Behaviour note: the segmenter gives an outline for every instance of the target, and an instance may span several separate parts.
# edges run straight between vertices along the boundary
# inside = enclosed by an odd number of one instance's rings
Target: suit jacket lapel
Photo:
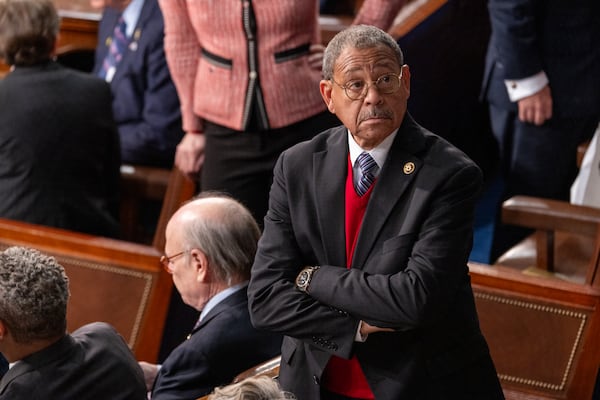
[[[423,165],[423,161],[415,155],[425,146],[423,135],[417,134],[421,129],[407,112],[389,152],[386,161],[374,187],[361,227],[352,262],[352,267],[362,268],[381,230],[403,194]]]
[[[347,141],[347,129],[342,126],[333,128],[331,136],[327,139],[327,149],[313,154],[313,180],[315,184],[314,193],[317,206],[317,219],[321,225],[320,228],[323,248],[325,249],[325,262],[332,265],[345,265],[345,228],[344,224],[345,184],[347,169],[348,146]]]

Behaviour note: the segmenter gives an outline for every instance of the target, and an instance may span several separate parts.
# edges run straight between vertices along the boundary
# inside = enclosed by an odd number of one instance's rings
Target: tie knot
[[[363,175],[364,174],[373,174],[375,169],[377,165],[375,161],[370,154],[366,152],[362,152],[358,157],[357,159],[359,167]]]
[[[356,191],[359,196],[363,196],[368,190],[374,181],[375,180],[374,173],[376,168],[378,167],[372,156],[365,151],[358,156],[357,160],[361,175],[355,187]]]

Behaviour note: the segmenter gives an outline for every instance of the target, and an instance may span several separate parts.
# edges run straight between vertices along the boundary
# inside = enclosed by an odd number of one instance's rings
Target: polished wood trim
[[[394,38],[398,39],[406,34],[417,26],[441,7],[449,0],[414,0],[408,2],[400,11],[394,22],[392,28],[390,28],[389,32]]]

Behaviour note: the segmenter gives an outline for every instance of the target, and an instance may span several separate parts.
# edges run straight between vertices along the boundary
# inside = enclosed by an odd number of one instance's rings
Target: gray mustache
[[[364,112],[360,114],[360,120],[365,120],[371,118],[391,118],[392,116],[392,112],[388,110],[377,109],[373,109]]]

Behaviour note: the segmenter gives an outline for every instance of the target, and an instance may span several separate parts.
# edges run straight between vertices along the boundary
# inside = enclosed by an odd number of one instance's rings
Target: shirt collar
[[[126,7],[122,14],[123,18],[126,23],[126,36],[131,37],[137,25],[145,0],[132,0],[130,4]]]
[[[357,158],[361,153],[365,151],[371,155],[374,160],[377,164],[378,168],[377,173],[381,170],[384,164],[394,139],[398,132],[398,129],[396,129],[377,146],[371,150],[367,151],[361,148],[355,141],[349,130],[347,132],[348,136],[349,150],[349,154],[352,166],[355,167]]]
[[[236,292],[242,289],[248,285],[248,281],[245,281],[238,284],[229,287],[218,293],[209,300],[204,307],[201,312],[199,319],[201,322],[207,314],[218,304]]]

